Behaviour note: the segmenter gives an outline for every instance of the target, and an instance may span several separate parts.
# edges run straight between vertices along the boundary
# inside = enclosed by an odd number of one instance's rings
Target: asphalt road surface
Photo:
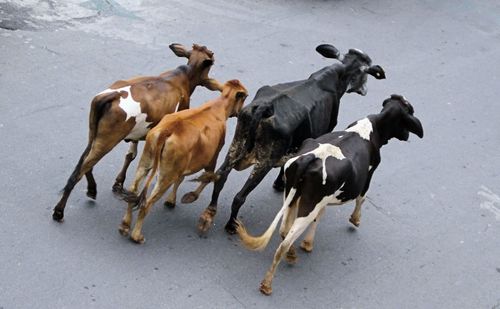
[[[500,4],[495,0],[349,1],[225,1],[95,0],[87,1],[0,1],[0,308],[300,308],[500,308],[500,62]],[[424,125],[425,137],[421,140],[412,135],[408,143],[393,140],[382,149],[382,162],[375,175],[364,207],[360,229],[351,229],[348,219],[354,205],[329,208],[318,230],[313,254],[300,253],[296,266],[280,265],[269,298],[257,290],[279,242],[277,233],[264,252],[249,252],[223,230],[232,200],[250,171],[232,172],[221,197],[215,224],[206,238],[199,238],[195,227],[200,213],[208,204],[212,188],[208,187],[197,202],[168,211],[158,202],[144,223],[145,245],[135,245],[117,232],[126,205],[112,196],[111,187],[128,148],[124,142],[93,169],[99,188],[96,202],[86,199],[84,181],[77,186],[69,199],[64,224],[52,221],[52,210],[66,181],[87,142],[88,113],[91,98],[118,79],[157,74],[186,62],[167,49],[171,42],[204,44],[216,53],[212,75],[221,81],[238,78],[249,88],[249,103],[258,88],[264,85],[306,78],[311,73],[333,62],[314,52],[316,45],[329,42],[344,52],[353,47],[362,49],[386,70],[387,80],[369,79],[367,97],[349,93],[342,100],[338,129],[381,108],[381,102],[393,92],[405,95]],[[270,187],[278,171],[274,170],[248,198],[240,214],[252,234],[263,233],[280,207],[283,198]],[[199,87],[191,98],[193,107],[216,95]],[[230,143],[236,121],[230,119],[226,146]],[[182,184],[179,196],[195,187],[193,183]],[[129,170],[127,184],[132,178],[138,159]]]

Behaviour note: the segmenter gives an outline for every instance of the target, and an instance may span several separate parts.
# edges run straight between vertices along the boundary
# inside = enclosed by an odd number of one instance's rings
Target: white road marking
[[[480,190],[478,191],[478,195],[484,198],[480,205],[480,208],[490,211],[491,213],[495,215],[495,219],[500,222],[500,196],[499,196],[493,192],[488,188],[486,186],[482,185]]]

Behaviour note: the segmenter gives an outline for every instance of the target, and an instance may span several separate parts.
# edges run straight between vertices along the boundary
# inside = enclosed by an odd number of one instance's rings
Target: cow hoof
[[[170,209],[174,209],[176,205],[174,205],[176,204],[168,201],[165,201],[164,204],[164,206]]]
[[[360,223],[360,219],[358,218],[354,218],[351,216],[349,220],[349,222],[353,224],[354,226],[359,227]]]
[[[194,192],[189,192],[184,195],[181,200],[182,203],[187,204],[192,203],[198,199],[198,195]]]
[[[298,258],[295,251],[294,247],[290,247],[289,251],[287,253],[285,258],[288,264],[292,264],[291,265],[296,264]]]
[[[206,234],[212,225],[213,219],[216,213],[216,208],[209,206],[204,211],[200,217],[198,223],[198,227],[197,225],[199,235],[203,235]]]
[[[136,235],[132,235],[130,238],[132,241],[138,244],[143,244],[145,243],[145,239],[143,235],[142,234],[135,236]]]
[[[228,234],[232,235],[236,234],[236,223],[232,220],[231,220],[226,224],[225,229],[225,230]]]
[[[129,236],[129,230],[130,230],[129,226],[122,223],[119,227],[119,232],[121,235],[126,237]]]
[[[86,194],[87,196],[88,197],[94,200],[96,200],[97,191],[95,190],[88,190]]]
[[[273,187],[276,191],[280,192],[283,192],[285,188],[284,182],[282,181],[276,181],[273,183]]]
[[[64,214],[64,212],[60,210],[55,209],[52,216],[53,220],[60,222],[63,222]]]
[[[112,192],[117,193],[121,192],[123,189],[123,185],[119,183],[115,183],[112,188]]]
[[[308,253],[312,252],[313,248],[313,244],[311,242],[303,240],[301,243],[300,248],[304,251]]]
[[[268,296],[272,294],[272,289],[271,284],[267,283],[266,281],[262,281],[259,289],[261,293]]]

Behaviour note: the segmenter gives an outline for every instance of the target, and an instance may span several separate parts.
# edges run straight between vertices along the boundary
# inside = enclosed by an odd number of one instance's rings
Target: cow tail
[[[241,221],[237,220],[237,227],[236,229],[242,243],[247,249],[257,251],[263,250],[268,244],[273,233],[277,226],[279,221],[282,217],[284,212],[290,205],[295,199],[296,190],[292,189],[288,194],[284,202],[283,206],[278,213],[266,231],[261,236],[255,237],[249,235]]]
[[[164,149],[166,143],[167,138],[170,136],[170,132],[168,130],[160,133],[157,138],[156,143],[156,147],[154,147],[155,155],[152,168],[150,172],[149,176],[139,196],[134,200],[128,201],[135,204],[136,209],[141,207],[145,204],[146,200],[146,196],[150,185],[157,172],[159,166],[161,155]]]

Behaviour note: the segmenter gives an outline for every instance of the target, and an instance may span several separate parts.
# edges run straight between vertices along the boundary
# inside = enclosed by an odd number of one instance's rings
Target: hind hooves
[[[60,222],[63,222],[64,214],[64,212],[60,210],[55,209],[52,216],[53,220]]]
[[[312,252],[313,248],[313,244],[311,242],[307,241],[305,241],[305,240],[301,242],[300,248],[304,251],[308,253]]]
[[[164,206],[170,209],[174,209],[176,205],[177,204],[167,201],[165,201],[164,204]]]
[[[288,264],[294,265],[297,262],[298,258],[296,254],[295,249],[292,247],[290,247],[289,251],[287,253],[285,258]]]
[[[94,200],[96,199],[97,191],[93,190],[88,190],[86,194],[87,196],[88,197]]]
[[[230,220],[226,225],[225,227],[225,231],[229,234],[232,235],[236,234],[236,229],[237,225],[234,220]]]
[[[358,218],[354,218],[351,216],[349,220],[349,222],[353,224],[354,226],[359,227],[360,225],[360,219]]]
[[[181,200],[182,203],[187,204],[191,203],[197,200],[198,199],[198,195],[194,192],[189,192],[184,195]]]
[[[272,288],[271,284],[270,284],[264,280],[264,281],[261,282],[260,289],[259,289],[261,293],[268,296],[272,294]]]

